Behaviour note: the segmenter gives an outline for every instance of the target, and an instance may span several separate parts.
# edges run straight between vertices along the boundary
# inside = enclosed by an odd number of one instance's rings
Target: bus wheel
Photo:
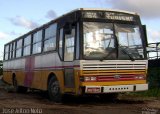
[[[13,83],[14,91],[18,93],[23,93],[27,92],[28,88],[27,87],[19,86],[18,85],[16,77],[13,78]]]
[[[49,79],[48,88],[48,93],[50,100],[54,101],[55,102],[61,102],[62,100],[62,95],[60,91],[60,88],[58,80],[57,80],[53,77],[51,77],[50,81]]]

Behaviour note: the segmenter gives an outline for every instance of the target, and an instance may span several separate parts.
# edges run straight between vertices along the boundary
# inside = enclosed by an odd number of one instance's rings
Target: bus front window
[[[83,23],[83,27],[84,33],[83,31],[84,38],[83,43],[83,48],[84,52],[83,52],[85,60],[86,59],[95,59],[104,60],[102,59],[109,60],[113,60],[117,59],[122,60],[127,60],[144,59],[144,55],[140,29],[139,26],[135,25],[123,24],[118,24],[94,22],[85,22]],[[118,38],[117,39],[117,40],[114,39]]]
[[[84,51],[84,55],[85,59],[116,59],[115,38],[114,39],[113,28],[113,24],[109,23],[105,23],[91,22],[85,22],[83,23],[84,35],[84,45],[83,43]]]
[[[139,27],[135,25],[119,24],[115,24],[115,28],[116,34],[118,41],[119,45],[118,54],[119,59],[125,59],[123,60],[129,59],[129,57],[133,58],[134,59],[140,59],[144,58],[143,49],[142,42],[141,38],[140,31]],[[125,50],[125,54],[124,52]]]

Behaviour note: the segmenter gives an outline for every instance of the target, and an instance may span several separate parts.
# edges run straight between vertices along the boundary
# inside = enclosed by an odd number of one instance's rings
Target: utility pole
[[[2,75],[3,71],[3,62],[4,61],[0,60],[0,77]]]

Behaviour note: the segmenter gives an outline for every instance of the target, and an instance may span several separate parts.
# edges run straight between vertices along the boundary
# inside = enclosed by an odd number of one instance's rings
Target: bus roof
[[[135,15],[139,15],[137,13],[123,10],[113,9],[99,8],[80,8],[73,10],[58,17],[54,19],[53,19],[50,21],[32,30],[26,33],[21,36],[20,36],[17,38],[16,38],[9,42],[4,45],[10,44],[9,43],[19,39],[22,37],[23,37],[29,34],[42,28],[45,26],[49,25],[54,22],[61,18],[62,18],[77,11],[90,11],[88,10],[95,11],[107,11],[114,12],[125,13]]]
[[[63,17],[64,16],[68,15],[68,14],[78,11],[85,11],[89,10],[96,11],[109,11],[114,12],[125,13],[134,15],[138,15],[138,13],[134,12],[127,11],[123,10],[114,9],[100,8],[80,8],[73,10],[65,14],[64,14],[61,16],[53,20],[56,20]]]
[[[116,12],[125,13],[131,14],[138,15],[137,13],[123,10],[113,9],[99,8],[80,8],[76,10],[91,10],[95,11],[93,10],[98,11],[112,11]]]

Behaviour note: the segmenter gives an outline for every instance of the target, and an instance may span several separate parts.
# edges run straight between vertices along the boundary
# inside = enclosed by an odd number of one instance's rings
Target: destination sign
[[[88,18],[103,19],[115,20],[126,21],[134,21],[134,17],[131,15],[121,13],[115,12],[100,12],[86,11],[87,12],[82,12],[82,17],[84,18]]]

